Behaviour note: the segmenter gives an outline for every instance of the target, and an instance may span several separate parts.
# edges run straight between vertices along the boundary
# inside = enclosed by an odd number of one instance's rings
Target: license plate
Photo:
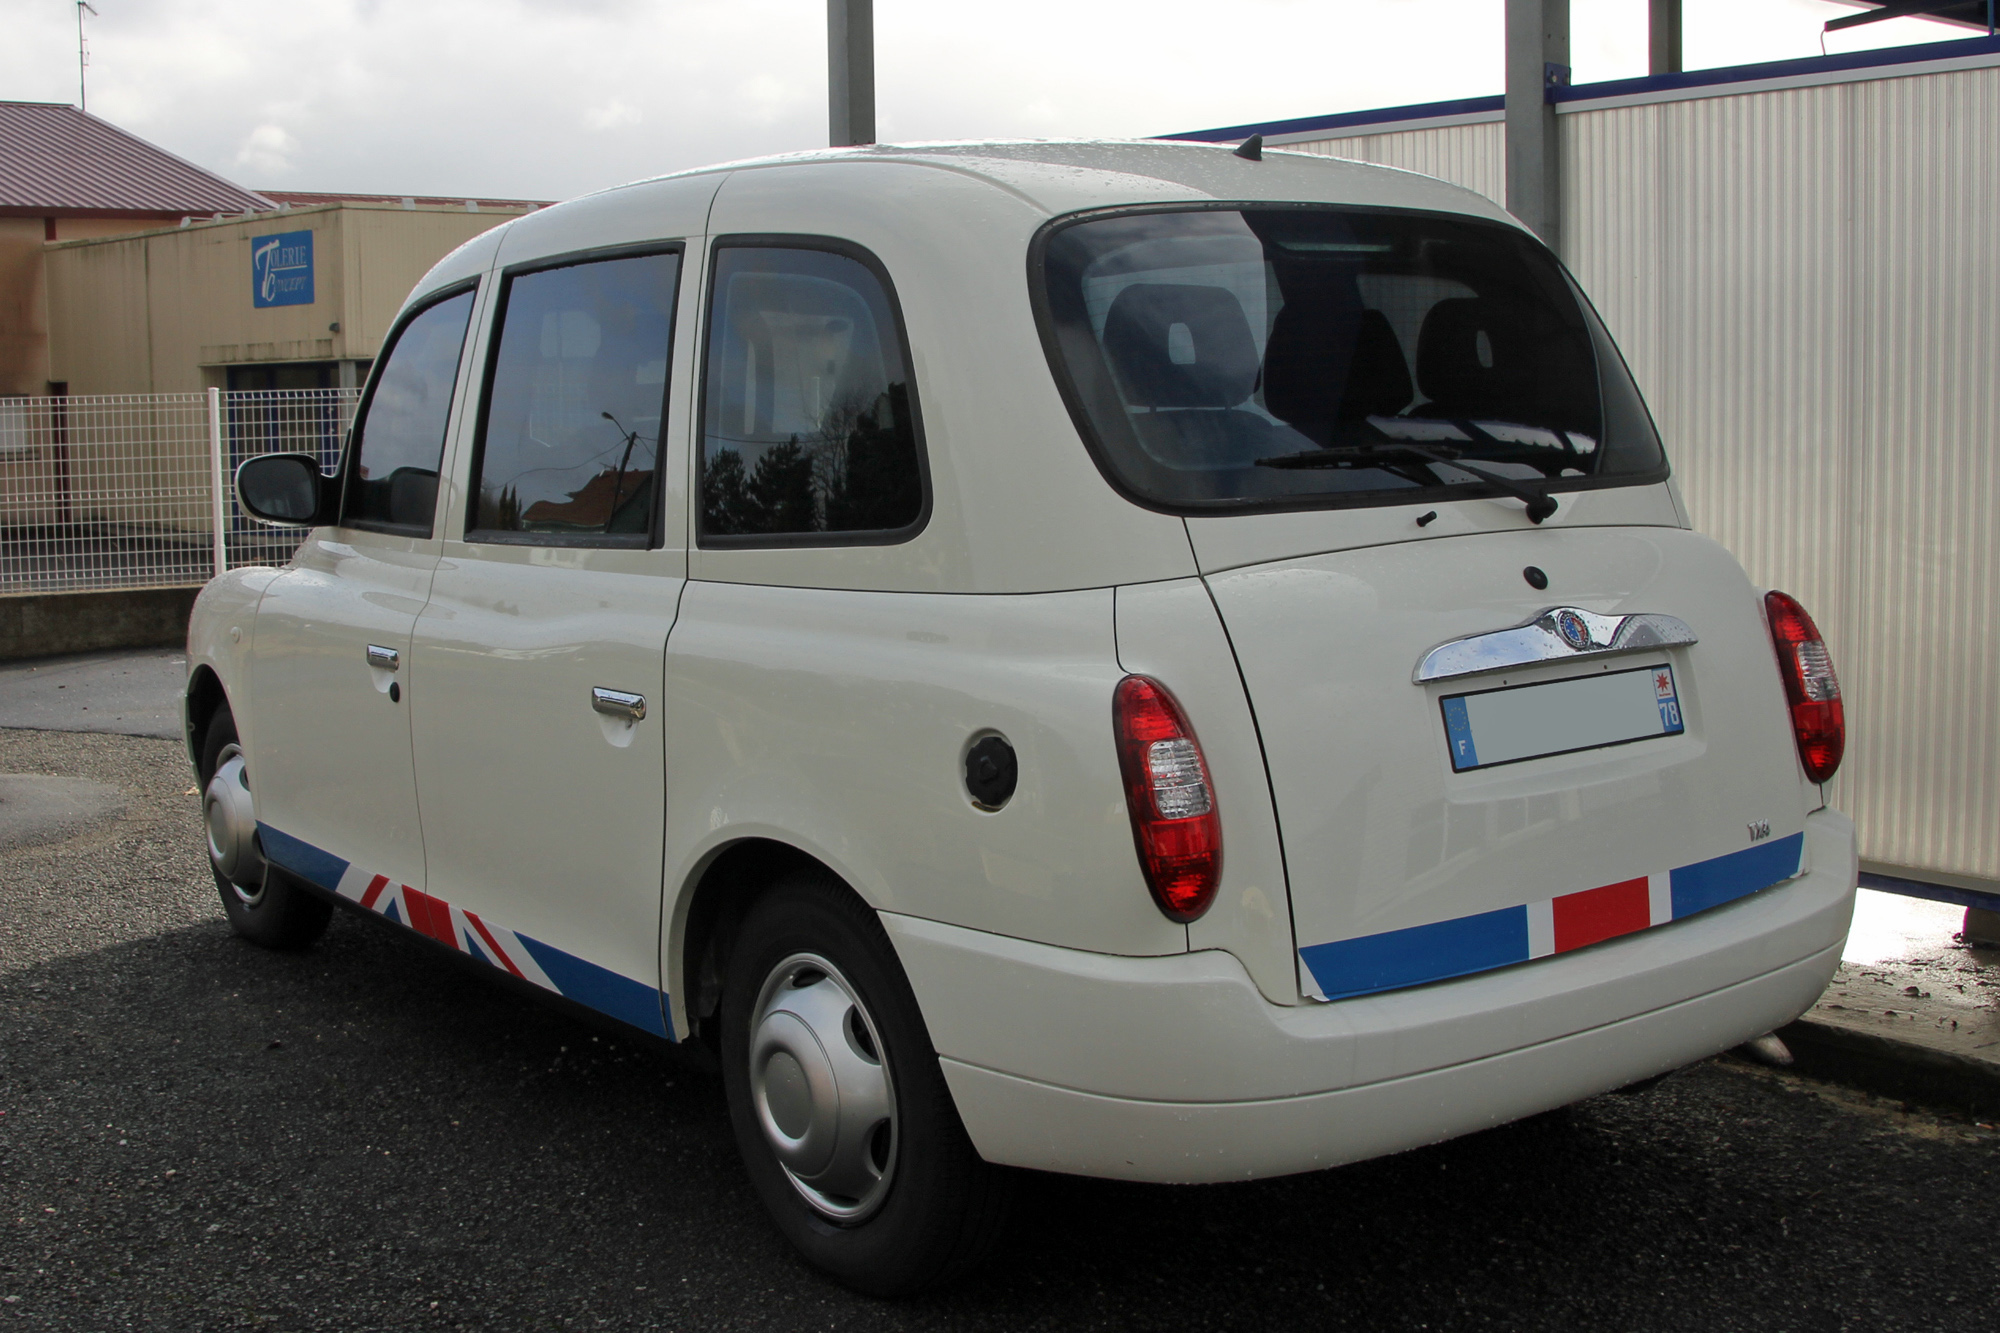
[[[1440,700],[1454,771],[1464,771],[1679,734],[1684,728],[1672,667],[1662,665],[1449,696]]]

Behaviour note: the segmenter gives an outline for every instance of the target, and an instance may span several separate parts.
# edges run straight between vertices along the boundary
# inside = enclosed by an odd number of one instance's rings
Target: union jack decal
[[[1334,999],[1398,989],[1514,965],[1680,920],[1796,877],[1802,868],[1804,834],[1794,834],[1744,850],[1661,872],[1507,908],[1416,926],[1300,948],[1302,989],[1311,996]]]
[[[428,893],[353,864],[260,821],[257,831],[266,856],[281,868],[367,910],[516,977],[659,1036],[674,1039],[666,1018],[665,993],[655,986],[611,971],[546,943],[512,931]]]

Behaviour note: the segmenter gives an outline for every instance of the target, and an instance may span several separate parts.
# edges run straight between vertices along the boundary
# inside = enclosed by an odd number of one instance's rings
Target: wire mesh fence
[[[359,393],[352,389],[0,398],[0,594],[193,585],[231,567],[284,563],[296,548],[306,529],[266,527],[251,520],[236,506],[232,475],[244,458],[275,452],[311,452],[327,470],[334,466]]]
[[[227,495],[226,567],[284,564],[306,535],[307,528],[269,527],[248,519],[235,504],[233,480],[235,466],[245,459],[262,454],[296,452],[316,455],[323,471],[334,470],[359,397],[359,389],[238,391],[221,394],[221,428],[225,458],[224,472]]]

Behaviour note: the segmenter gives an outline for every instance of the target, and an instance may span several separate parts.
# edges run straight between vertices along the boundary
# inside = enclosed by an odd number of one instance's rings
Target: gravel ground
[[[1013,1237],[989,1269],[958,1289],[895,1305],[860,1299],[804,1270],[763,1220],[735,1161],[715,1079],[493,985],[415,939],[341,913],[315,950],[272,955],[228,934],[203,863],[193,779],[171,741],[0,730],[0,772],[73,775],[119,786],[129,805],[111,827],[5,855],[0,889],[0,1329],[1156,1329],[1947,1330],[1992,1328],[2000,1273],[1999,1133],[1726,1061],[1694,1067],[1656,1088],[1342,1171],[1250,1185],[1177,1189],[1028,1176]]]

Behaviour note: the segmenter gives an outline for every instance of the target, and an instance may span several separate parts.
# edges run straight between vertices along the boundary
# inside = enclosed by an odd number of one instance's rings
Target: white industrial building
[[[1859,822],[1865,872],[1992,894],[2000,888],[2000,281],[2000,39],[1977,39],[1550,89],[1559,205],[1544,226],[1622,344],[1657,416],[1694,523],[1735,551],[1756,581],[1799,595],[1829,634],[1848,706],[1849,750],[1833,798]],[[1172,135],[1224,143],[1262,133],[1264,145],[1412,168],[1508,201],[1506,100],[1496,97]]]

